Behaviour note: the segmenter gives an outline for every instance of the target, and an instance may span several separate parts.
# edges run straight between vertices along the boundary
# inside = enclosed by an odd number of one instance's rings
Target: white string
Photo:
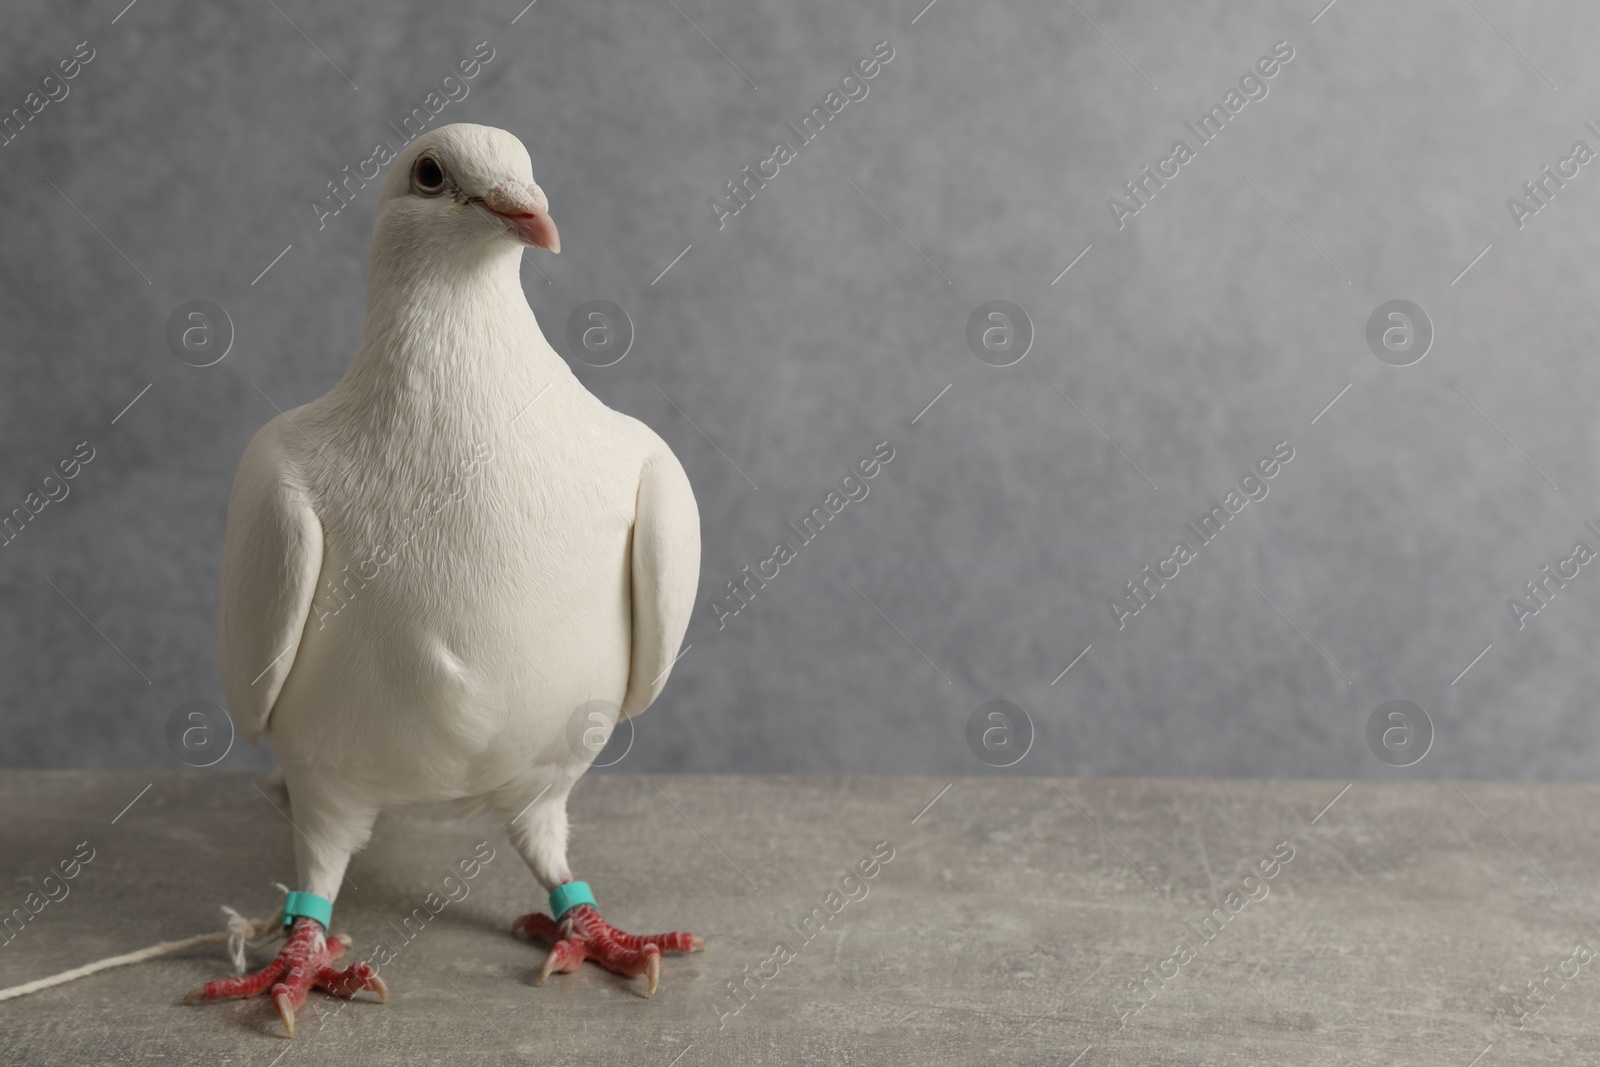
[[[23,996],[109,969],[159,957],[202,945],[225,944],[236,974],[242,974],[246,966],[245,947],[258,947],[284,937],[282,906],[273,917],[267,920],[249,919],[225,904],[221,909],[228,917],[226,931],[160,943],[140,950],[100,960],[45,978],[0,990],[0,1001]],[[278,889],[287,894],[287,886],[277,885]]]

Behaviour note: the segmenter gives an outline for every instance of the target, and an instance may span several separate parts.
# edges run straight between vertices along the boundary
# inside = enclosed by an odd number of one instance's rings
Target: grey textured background
[[[1239,775],[1593,777],[1600,581],[1588,567],[1519,633],[1506,601],[1598,522],[1593,348],[1600,161],[1587,167],[1519,232],[1504,202],[1600,121],[1600,13],[1590,5],[1506,0],[1211,2],[749,4],[712,0],[575,3],[511,3],[340,5],[103,0],[93,4],[8,3],[0,36],[0,108],[9,111],[83,39],[97,56],[1,155],[0,511],[16,506],[83,439],[97,457],[0,555],[0,765],[178,767],[162,736],[174,707],[220,696],[215,659],[216,579],[227,491],[244,443],[275,412],[315,398],[340,376],[358,341],[374,189],[318,230],[311,203],[485,39],[496,56],[439,119],[501,125],[524,139],[564,240],[560,257],[527,253],[524,286],[547,335],[563,351],[567,314],[589,298],[618,302],[638,329],[623,363],[577,372],[603,400],[654,425],[685,461],[703,509],[705,602],[884,438],[898,451],[871,488],[722,631],[702,602],[683,661],[618,769],[982,773],[963,736],[974,707],[1001,696],[1029,711],[1039,736],[1016,773]],[[1255,502],[1120,633],[1106,604],[1278,440],[1296,455]],[[869,89],[720,233],[706,203],[883,39],[896,53]],[[1296,58],[1120,232],[1105,203],[1282,38]],[[1431,714],[1437,739],[1423,763],[1396,773],[1369,754],[1362,731],[1374,707],[1413,699]],[[229,357],[205,370],[178,362],[163,341],[168,314],[191,297],[222,303],[238,331]],[[1394,297],[1419,302],[1437,330],[1429,356],[1406,369],[1379,363],[1362,336],[1372,309]],[[1038,335],[1026,359],[1006,369],[980,363],[964,341],[969,313],[997,297],[1025,307]],[[264,766],[271,755],[239,747],[222,767]]]

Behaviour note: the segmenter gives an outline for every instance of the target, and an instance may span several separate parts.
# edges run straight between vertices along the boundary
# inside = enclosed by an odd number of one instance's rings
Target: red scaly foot
[[[648,974],[648,997],[654,997],[660,974],[660,954],[663,950],[686,953],[703,950],[704,940],[693,934],[678,932],[642,936],[625,933],[609,925],[592,905],[580,904],[566,911],[559,922],[542,913],[531,913],[518,918],[513,925],[513,932],[520,930],[554,943],[538,980],[541,986],[551,973],[569,973],[577,970],[585,959],[591,959],[612,972],[629,977]]]
[[[294,1037],[295,1012],[304,1004],[313,985],[341,998],[349,998],[364,988],[378,992],[381,1002],[386,1003],[388,994],[386,985],[373,966],[362,960],[340,971],[331,965],[353,941],[344,933],[327,939],[323,926],[314,919],[302,916],[297,918],[277,958],[263,970],[242,977],[217,979],[184,995],[184,1003],[248,997],[270,993],[288,1035]]]

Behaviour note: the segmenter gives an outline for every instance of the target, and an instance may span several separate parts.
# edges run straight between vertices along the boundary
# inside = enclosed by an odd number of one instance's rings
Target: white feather
[[[599,699],[637,715],[661,692],[685,632],[698,580],[699,524],[694,496],[680,464],[657,434],[590,395],[546,342],[520,288],[520,244],[473,197],[509,180],[536,189],[522,144],[501,130],[459,125],[440,128],[415,141],[392,166],[377,213],[363,341],[344,378],[322,398],[275,418],[255,437],[241,462],[230,504],[223,563],[221,657],[225,690],[240,732],[270,738],[292,796],[303,889],[332,897],[351,851],[364,844],[376,813],[388,804],[472,800],[515,817],[511,835],[542,882],[567,878],[565,797],[588,762],[569,742],[569,721],[580,706]],[[412,163],[423,150],[438,155],[463,196],[421,197],[411,187]]]

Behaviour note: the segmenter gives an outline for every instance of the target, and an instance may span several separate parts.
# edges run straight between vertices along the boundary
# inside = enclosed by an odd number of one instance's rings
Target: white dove
[[[663,689],[688,623],[699,576],[699,518],[691,486],[677,458],[651,429],[594,398],[545,340],[520,287],[519,260],[525,245],[559,252],[559,238],[522,143],[503,130],[459,123],[429,131],[402,149],[384,183],[372,241],[364,335],[348,372],[325,396],[273,419],[253,438],[240,463],[229,506],[222,572],[220,651],[224,690],[241,734],[270,737],[291,798],[299,887],[286,904],[287,941],[274,964],[250,976],[208,982],[185,1001],[270,994],[291,1037],[296,1012],[314,985],[341,996],[388,989],[369,962],[333,968],[350,939],[325,932],[349,859],[366,843],[380,809],[415,802],[461,801],[500,814],[516,849],[550,896],[553,915],[525,914],[512,926],[555,942],[540,977],[576,970],[584,958],[657,987],[661,951],[693,951],[704,943],[686,932],[639,937],[609,927],[567,865],[567,796],[596,751],[594,729],[642,712]]]

